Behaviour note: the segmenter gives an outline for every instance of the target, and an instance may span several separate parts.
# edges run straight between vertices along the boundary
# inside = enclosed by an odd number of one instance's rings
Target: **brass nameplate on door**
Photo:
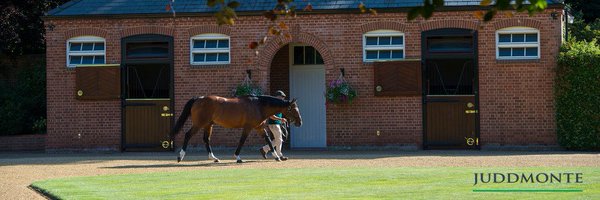
[[[473,114],[478,113],[478,110],[465,110],[465,113],[468,114]]]
[[[161,116],[164,117],[172,117],[173,115],[173,113],[161,113]]]

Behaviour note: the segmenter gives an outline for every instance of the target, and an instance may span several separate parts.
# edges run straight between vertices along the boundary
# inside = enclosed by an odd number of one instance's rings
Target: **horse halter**
[[[286,110],[286,114],[285,112],[284,116],[292,116],[291,118],[289,117],[285,117],[288,119],[289,123],[292,123],[296,121],[297,119],[297,117],[292,114],[292,110],[297,109],[298,109],[296,104],[290,104]],[[298,112],[297,110],[296,112]]]

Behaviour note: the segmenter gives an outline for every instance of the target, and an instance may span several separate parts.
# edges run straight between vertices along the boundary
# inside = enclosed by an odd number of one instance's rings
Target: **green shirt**
[[[282,124],[281,120],[274,120],[270,118],[269,117],[268,124],[280,124],[278,125]],[[281,118],[282,118],[282,113],[278,113],[274,115],[278,117]]]

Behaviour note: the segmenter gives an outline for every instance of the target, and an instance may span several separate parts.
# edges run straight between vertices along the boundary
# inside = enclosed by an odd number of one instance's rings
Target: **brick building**
[[[74,0],[54,10],[45,17],[47,44],[48,133],[45,150],[86,149],[127,150],[160,148],[162,142],[168,140],[168,129],[186,101],[193,96],[210,95],[231,96],[233,88],[242,82],[250,69],[252,81],[268,93],[280,88],[292,97],[298,97],[304,121],[303,127],[292,129],[291,148],[370,147],[399,147],[415,149],[454,148],[557,147],[552,90],[555,62],[561,41],[564,20],[562,4],[550,2],[546,11],[532,16],[520,12],[511,17],[500,12],[491,22],[483,22],[473,16],[481,8],[478,0],[446,0],[446,7],[436,12],[432,18],[407,21],[407,10],[423,1],[364,1],[366,5],[377,10],[379,15],[360,14],[356,8],[360,1],[314,1],[312,13],[300,13],[296,18],[283,20],[289,27],[291,37],[271,36],[257,54],[247,47],[249,43],[263,37],[271,23],[261,13],[274,7],[274,1],[240,1],[242,5],[237,9],[239,17],[234,26],[218,26],[213,15],[215,10],[196,0],[176,0],[174,6],[177,15],[165,11],[166,1],[144,1]],[[358,96],[352,104],[326,105],[324,93],[327,84],[341,77],[341,68],[344,72],[344,79],[357,90]],[[216,146],[236,146],[241,130],[214,128],[212,143]],[[253,133],[245,145],[260,145],[264,141]],[[203,145],[200,133],[190,141],[194,145]],[[301,8],[311,1],[299,1],[294,4]],[[174,141],[181,145],[181,133]]]

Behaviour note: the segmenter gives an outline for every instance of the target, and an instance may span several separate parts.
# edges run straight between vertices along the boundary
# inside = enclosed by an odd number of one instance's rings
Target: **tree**
[[[507,10],[513,10],[517,12],[526,12],[530,15],[543,11],[547,6],[547,0],[483,0],[479,4],[488,11],[477,12],[476,15],[477,17],[486,21],[492,20],[495,15],[500,11]],[[408,15],[408,19],[414,19],[419,16],[421,16],[426,19],[430,18],[434,13],[436,9],[444,6],[444,0],[423,0],[423,4],[422,6],[411,9]]]
[[[567,24],[569,32],[569,37],[577,41],[585,41],[590,42],[594,40],[600,41],[600,19],[597,19],[588,23],[587,24],[583,18],[584,13],[579,12],[575,12],[577,13],[573,13],[574,19],[572,24]],[[596,44],[598,43],[593,43]]]
[[[546,9],[547,5],[547,0],[481,0],[480,5],[487,11],[479,11],[475,13],[476,17],[489,22],[499,11],[510,10],[518,12],[526,12],[530,15],[540,12]],[[241,5],[238,1],[212,0],[207,0],[207,6],[212,7],[219,6],[220,10],[215,14],[216,20],[218,25],[234,25],[237,17],[235,9]],[[295,0],[274,0],[275,5],[273,9],[264,12],[264,17],[273,22],[282,17],[295,17],[297,12],[297,7],[288,5]],[[423,0],[422,6],[412,8],[409,12],[407,16],[410,21],[420,16],[426,19],[432,17],[436,9],[444,6],[444,0]],[[265,43],[269,35],[283,35],[287,37],[292,37],[286,31],[288,26],[282,21],[279,23],[275,23],[268,28],[267,35],[258,41],[254,41],[249,44],[249,49],[255,49],[259,46]],[[362,2],[357,6],[361,13],[370,13],[377,16],[377,10],[368,8]],[[167,11],[172,11],[175,17],[175,11],[172,5],[173,0],[166,7]],[[308,12],[312,11],[312,5],[309,3],[302,11]]]
[[[2,0],[0,3],[0,27],[0,53],[2,53],[12,57],[24,54],[39,53],[43,53],[45,49],[45,43],[44,39],[45,31],[43,22],[41,18],[46,12],[68,1],[69,0]]]
[[[571,13],[572,12],[580,12],[583,14],[583,18],[586,23],[591,23],[595,21],[596,19],[600,18],[600,1],[596,0],[565,0],[565,4],[569,5],[572,9]]]

